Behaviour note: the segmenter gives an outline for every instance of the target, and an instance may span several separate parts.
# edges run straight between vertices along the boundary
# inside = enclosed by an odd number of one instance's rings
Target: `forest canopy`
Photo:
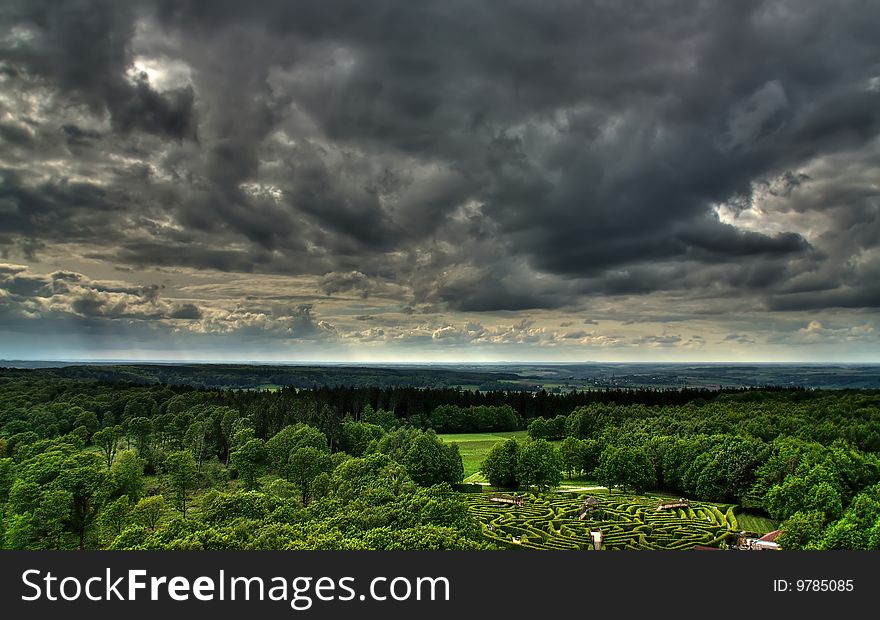
[[[563,394],[337,386],[308,389],[238,390],[76,380],[34,370],[0,372],[0,536],[6,549],[404,549],[413,548],[468,549],[493,548],[469,513],[462,492],[463,467],[458,445],[441,439],[437,433],[527,430],[530,438],[496,443],[481,467],[494,486],[541,492],[557,485],[564,474],[590,476],[612,489],[635,493],[658,491],[739,506],[781,521],[785,548],[880,548],[880,391],[735,390],[729,391],[646,390],[581,392]]]

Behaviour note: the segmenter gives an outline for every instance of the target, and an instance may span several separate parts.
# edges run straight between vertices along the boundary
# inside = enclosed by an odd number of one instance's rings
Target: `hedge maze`
[[[590,494],[551,493],[537,496],[527,493],[515,494],[524,500],[522,505],[495,503],[488,494],[470,494],[465,496],[471,511],[481,524],[485,536],[500,545],[511,548],[593,550],[592,532],[601,531],[603,538],[602,550],[691,549],[696,545],[720,546],[730,534],[738,529],[732,507],[723,512],[717,505],[692,501],[688,507],[658,511],[659,498],[618,494],[608,495],[593,495],[599,503],[587,510],[584,501]]]

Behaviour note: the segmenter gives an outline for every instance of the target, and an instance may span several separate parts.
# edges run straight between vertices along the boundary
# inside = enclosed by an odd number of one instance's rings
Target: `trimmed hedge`
[[[512,548],[539,549],[571,549],[592,550],[593,544],[590,532],[598,529],[603,531],[603,549],[691,549],[696,545],[716,546],[738,529],[732,506],[723,513],[716,505],[693,501],[690,508],[665,511],[656,510],[658,500],[654,498],[614,494],[596,496],[600,503],[583,522],[578,519],[584,500],[589,494],[552,493],[537,496],[529,493],[521,493],[526,503],[519,507],[491,502],[489,495],[468,494],[464,496],[472,513],[481,524],[484,535],[501,546]],[[514,540],[515,536],[521,537],[519,543]]]

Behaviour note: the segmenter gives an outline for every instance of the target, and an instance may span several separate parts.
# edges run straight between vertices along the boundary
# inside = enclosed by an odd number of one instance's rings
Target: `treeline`
[[[791,436],[827,445],[839,439],[868,452],[880,452],[880,391],[754,391],[720,394],[711,401],[697,399],[683,405],[651,406],[594,403],[585,407],[577,407],[549,418],[531,420],[527,428],[532,438],[561,439],[567,436],[587,437],[602,433],[607,429],[619,429],[622,433],[679,436],[726,434],[754,437],[769,441],[781,436]]]
[[[410,366],[406,368],[324,366],[291,366],[216,364],[178,364],[106,365],[88,364],[46,369],[46,373],[60,378],[118,383],[163,384],[225,389],[249,389],[262,386],[287,387],[311,389],[323,386],[344,387],[444,387],[460,385],[497,385],[519,379],[516,373],[495,371],[487,372],[459,369]],[[508,389],[533,389],[508,383]]]
[[[441,405],[452,405],[460,407],[510,406],[525,420],[567,414],[576,407],[596,403],[608,404],[681,405],[688,403],[710,401],[723,395],[755,393],[758,388],[735,388],[716,390],[698,388],[638,389],[610,389],[554,393],[543,390],[517,390],[511,383],[498,390],[468,390],[441,385],[434,387],[420,387],[432,384],[425,377],[435,375],[464,380],[473,371],[455,371],[440,369],[409,369],[405,370],[357,368],[345,369],[242,366],[88,366],[34,370],[0,369],[0,383],[13,386],[18,381],[35,383],[61,390],[89,393],[109,388],[114,392],[125,386],[134,389],[141,387],[157,394],[156,399],[163,400],[167,394],[197,390],[231,402],[238,408],[268,406],[284,409],[289,401],[302,395],[314,400],[319,407],[327,404],[340,418],[350,415],[355,417],[367,406],[393,412],[396,417],[415,425],[426,426],[425,418]],[[272,385],[278,377],[272,372],[303,373],[311,378],[305,384],[281,389],[257,389],[263,386]],[[221,379],[229,373],[251,372],[232,384],[238,389],[219,389],[208,379],[199,378],[213,372]],[[813,393],[799,388],[763,388],[760,393],[780,391],[797,398],[810,398]],[[423,382],[416,386],[374,380],[378,375],[391,381],[410,376]],[[498,373],[482,373],[478,379],[498,378]]]
[[[524,421],[539,417],[553,417],[561,413],[569,413],[576,407],[596,403],[601,404],[681,405],[693,402],[707,402],[728,394],[747,394],[756,390],[751,389],[717,390],[694,389],[622,389],[568,392],[557,394],[541,390],[536,392],[463,390],[455,388],[439,388],[375,387],[365,388],[321,386],[317,388],[305,390],[284,389],[277,392],[243,391],[224,391],[224,397],[232,399],[239,407],[262,406],[268,402],[284,409],[285,403],[300,398],[313,399],[318,406],[327,405],[341,417],[348,415],[355,416],[367,406],[393,412],[395,416],[411,425],[424,427],[429,424],[428,418],[437,407],[448,405],[464,408],[475,407],[511,407]],[[810,398],[811,392],[794,388],[783,392],[794,398]]]

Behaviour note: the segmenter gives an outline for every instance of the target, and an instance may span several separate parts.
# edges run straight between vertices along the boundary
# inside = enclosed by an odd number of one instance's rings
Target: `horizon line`
[[[880,365],[880,361],[858,361],[846,362],[829,360],[817,361],[766,360],[724,360],[702,361],[698,360],[656,361],[599,361],[595,360],[573,361],[555,361],[527,360],[521,361],[499,360],[406,361],[402,360],[374,361],[334,360],[232,360],[198,359],[191,360],[112,358],[103,359],[89,358],[34,358],[30,359],[16,358],[0,358],[0,366],[7,363],[82,364],[175,365],[253,365],[276,366],[313,366],[328,365],[341,366],[434,366],[467,365],[483,366],[494,365],[535,365],[558,366],[587,365],[776,365],[799,366],[871,366]]]

